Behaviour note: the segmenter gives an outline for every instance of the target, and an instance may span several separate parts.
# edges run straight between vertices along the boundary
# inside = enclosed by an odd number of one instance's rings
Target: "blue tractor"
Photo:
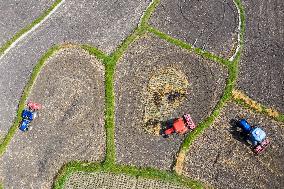
[[[32,121],[33,120],[37,117],[37,110],[41,109],[41,105],[37,103],[30,102],[29,101],[27,105],[28,107],[28,108],[23,110],[22,113],[21,118],[22,116],[22,121],[20,122],[19,129],[24,132],[28,131],[29,129],[29,125]]]
[[[242,119],[237,122],[237,126],[241,128],[243,133],[251,143],[253,147],[253,151],[257,154],[258,154],[265,150],[269,143],[270,143],[268,139],[266,138],[266,134],[261,128],[257,127],[253,127],[245,120],[247,119]]]

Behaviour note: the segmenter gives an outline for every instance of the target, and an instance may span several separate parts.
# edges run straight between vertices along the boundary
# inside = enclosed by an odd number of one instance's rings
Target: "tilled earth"
[[[1,157],[0,172],[1,183],[2,181],[5,188],[39,188],[43,189],[51,187],[54,177],[63,164],[73,160],[100,161],[104,158],[105,140],[105,135],[103,123],[104,111],[104,67],[100,62],[83,50],[72,47],[62,49],[58,52],[50,59],[46,63],[39,75],[30,95],[29,100],[43,104],[43,109],[39,111],[39,117],[32,122],[33,129],[25,133],[18,131],[11,142],[5,154]]]
[[[118,163],[129,164],[139,166],[148,166],[164,169],[170,169],[174,158],[178,150],[183,138],[182,136],[177,136],[166,139],[161,136],[155,136],[144,131],[143,127],[150,120],[145,120],[145,116],[150,106],[156,105],[156,111],[159,111],[160,116],[153,115],[159,122],[164,123],[174,118],[182,116],[185,113],[190,113],[197,124],[209,115],[220,98],[225,85],[227,74],[225,69],[217,63],[205,60],[149,34],[147,34],[132,44],[126,53],[118,63],[115,75],[116,115],[116,134],[115,138]],[[174,109],[168,110],[157,105],[161,100],[166,98],[156,99],[156,102],[151,103],[149,99],[149,94],[155,94],[153,91],[149,92],[149,79],[155,74],[160,73],[160,70],[166,70],[170,68],[176,70],[186,76],[188,84],[184,100]],[[155,88],[151,84],[151,91]]]
[[[224,108],[220,116],[211,127],[206,130],[198,139],[194,141],[186,158],[186,163],[184,169],[184,174],[188,176],[208,183],[216,188],[264,188],[284,188],[284,148],[283,144],[284,136],[284,124],[274,121],[263,115],[253,113],[232,102]],[[246,118],[253,125],[258,124],[266,131],[271,142],[270,146],[261,154],[257,156],[252,152],[249,143],[245,142],[238,131],[234,129],[234,125],[233,121],[241,117]]]
[[[284,53],[283,49],[284,45],[284,0],[271,0],[273,1],[260,0],[256,1],[244,0],[244,4],[247,20],[246,24],[245,45],[244,51],[240,65],[240,72],[238,80],[238,87],[247,93],[248,96],[261,103],[267,106],[273,107],[284,113]]]
[[[174,37],[185,41],[195,46],[219,55],[224,57],[228,57],[232,56],[232,53],[236,47],[238,23],[238,13],[237,8],[233,1],[233,0],[178,0],[174,1],[170,0],[161,0],[161,4],[157,8],[150,21],[151,25]]]
[[[95,189],[99,188],[112,189],[161,189],[185,189],[185,187],[184,187],[169,183],[156,180],[144,179],[140,177],[137,178],[126,175],[117,175],[109,173],[92,173],[76,172],[71,175],[66,183],[64,187],[66,189]]]

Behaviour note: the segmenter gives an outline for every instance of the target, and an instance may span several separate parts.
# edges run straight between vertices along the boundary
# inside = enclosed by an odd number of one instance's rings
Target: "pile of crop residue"
[[[147,86],[144,91],[144,100],[145,104],[144,119],[144,127],[147,132],[152,134],[159,135],[162,127],[161,120],[162,122],[163,117],[167,116],[172,113],[175,109],[181,105],[185,98],[189,84],[186,75],[180,71],[170,67],[165,69],[156,71],[151,77]]]

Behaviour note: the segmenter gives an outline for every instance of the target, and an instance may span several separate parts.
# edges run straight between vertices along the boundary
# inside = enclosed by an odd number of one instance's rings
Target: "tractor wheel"
[[[164,138],[169,138],[169,135],[164,134],[163,137]]]

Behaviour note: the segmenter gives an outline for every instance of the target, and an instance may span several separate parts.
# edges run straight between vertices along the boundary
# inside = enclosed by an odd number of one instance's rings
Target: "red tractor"
[[[182,117],[178,118],[176,118],[173,122],[172,127],[169,128],[165,130],[164,135],[164,137],[168,137],[168,135],[170,135],[174,133],[183,134],[187,133],[188,131],[190,132],[195,129],[196,126],[192,120],[190,114],[184,114]]]

